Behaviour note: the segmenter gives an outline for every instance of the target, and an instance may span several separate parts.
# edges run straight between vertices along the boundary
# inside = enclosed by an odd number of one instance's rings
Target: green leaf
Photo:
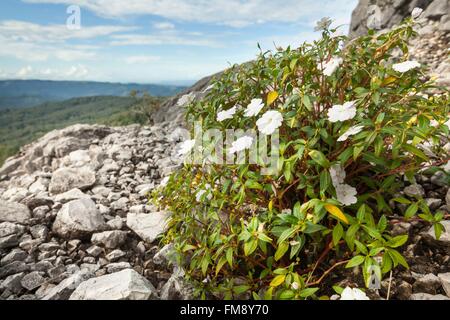
[[[418,157],[419,158],[425,161],[428,161],[429,159],[422,151],[415,147],[411,145],[407,144],[403,144],[402,147],[402,148]]]
[[[245,285],[239,285],[241,286],[237,286],[233,287],[233,292],[237,295],[239,295],[247,291],[251,288],[251,286]]]
[[[307,288],[303,290],[302,290],[299,295],[301,297],[306,298],[313,295],[315,293],[320,289],[318,288]]]
[[[417,213],[418,209],[418,204],[416,203],[412,203],[407,209],[405,213],[405,218],[409,219],[411,218]]]
[[[342,225],[339,223],[334,227],[332,235],[333,241],[334,246],[337,246],[344,233],[344,231]]]
[[[445,228],[443,224],[439,223],[435,223],[433,226],[434,228],[436,239],[439,240],[442,234],[445,230]]]
[[[401,246],[405,244],[406,243],[408,239],[408,235],[401,235],[395,237],[389,241],[388,241],[386,245],[392,248],[396,248]]]
[[[265,242],[270,243],[272,242],[272,239],[265,234],[263,233],[259,233],[258,235],[258,239]]]
[[[231,247],[227,249],[226,253],[226,257],[227,261],[232,269],[233,267],[233,247],[232,249]]]
[[[312,158],[314,162],[315,162],[324,168],[328,168],[330,167],[330,163],[322,152],[315,150],[311,150],[308,155]]]
[[[291,290],[284,290],[280,295],[280,300],[288,300],[292,299],[295,295],[295,293]]]
[[[256,239],[252,239],[250,240],[244,244],[244,252],[245,256],[249,256],[250,255],[257,249],[258,245],[258,241]]]
[[[346,268],[350,268],[361,265],[364,262],[365,258],[364,256],[358,255],[354,257],[347,263]]]
[[[216,267],[216,273],[215,271],[216,276],[217,276],[224,265],[227,261],[226,257],[222,256],[219,261]]]
[[[328,170],[323,170],[320,175],[320,191],[323,195],[331,184],[331,178],[330,174]]]
[[[283,242],[279,244],[276,252],[274,257],[275,259],[275,261],[279,261],[285,254],[287,251],[289,247],[289,244],[287,242]]]
[[[278,240],[278,244],[282,243],[283,242],[287,239],[288,239],[293,236],[296,232],[297,231],[297,227],[295,226],[290,228],[289,228],[283,231],[283,232],[280,236]]]
[[[393,262],[395,267],[399,264],[403,266],[408,269],[409,269],[409,267],[406,261],[402,255],[397,251],[393,249],[392,249],[387,250],[387,251],[391,258]]]

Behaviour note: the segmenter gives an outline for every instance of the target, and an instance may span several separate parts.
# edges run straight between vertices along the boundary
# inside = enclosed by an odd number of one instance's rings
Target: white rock
[[[92,200],[88,199],[80,199],[68,203],[63,206],[58,213],[53,226],[53,231],[61,236],[61,237],[75,239],[82,238],[90,235],[95,232],[102,231],[106,227],[106,223]]]
[[[31,213],[28,207],[22,204],[12,202],[8,202],[0,200],[0,222],[9,222],[23,224],[28,224],[29,220],[31,217]]]
[[[55,201],[58,202],[63,203],[63,204],[74,200],[83,199],[90,199],[90,196],[84,193],[80,190],[76,188],[61,194],[59,194],[55,197]]]
[[[127,232],[123,231],[119,231],[115,230],[116,231],[108,231],[100,233],[93,234],[91,240],[92,244],[101,244],[107,248],[112,249],[119,247],[126,241],[127,237]]]
[[[70,300],[147,300],[151,297],[156,295],[156,290],[152,284],[146,279],[135,271],[131,269],[127,269],[119,272],[103,276],[96,278],[90,279],[80,284],[70,297]]]
[[[450,298],[450,271],[449,273],[439,274],[438,273],[438,278],[440,279],[442,286],[448,297]]]
[[[132,230],[144,240],[150,243],[152,243],[155,239],[166,231],[168,219],[170,218],[170,214],[166,212],[162,211],[163,212],[155,212],[148,214],[139,214],[129,213],[127,217],[127,226]]]
[[[80,284],[94,276],[91,272],[85,270],[83,271],[79,271],[62,281],[57,286],[53,288],[46,294],[42,300],[67,300],[73,292]]]
[[[61,168],[57,170],[53,173],[49,188],[49,192],[52,194],[58,194],[66,192],[72,189],[77,188],[82,190],[90,187],[94,185],[96,180],[95,172],[88,168],[84,167],[82,168]]]

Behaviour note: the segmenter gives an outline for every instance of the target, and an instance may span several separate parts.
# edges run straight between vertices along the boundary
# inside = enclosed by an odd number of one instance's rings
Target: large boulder
[[[82,270],[72,275],[61,282],[56,286],[49,290],[42,300],[68,300],[70,296],[73,292],[80,284],[94,276],[94,274],[87,270]]]
[[[94,202],[90,199],[80,199],[65,204],[58,213],[53,226],[53,231],[63,238],[76,239],[80,239],[88,237],[94,233],[105,230],[106,226],[104,219],[97,208]]]
[[[143,214],[129,213],[127,216],[127,226],[143,239],[149,243],[152,243],[155,239],[166,231],[168,219],[170,218],[170,213],[163,211],[161,212],[155,212],[148,214]]]
[[[156,290],[152,284],[146,279],[135,271],[131,269],[127,269],[119,272],[103,276],[96,278],[90,279],[80,284],[70,297],[70,300],[148,300],[152,297],[156,297]]]
[[[80,168],[61,168],[57,170],[53,173],[51,181],[49,186],[49,190],[51,194],[60,194],[71,190],[77,188],[81,190],[87,189],[93,186],[96,181],[95,172],[89,168],[85,167]]]
[[[0,200],[0,222],[9,222],[23,224],[28,224],[31,215],[30,211],[27,206],[17,203],[12,202],[8,202]]]

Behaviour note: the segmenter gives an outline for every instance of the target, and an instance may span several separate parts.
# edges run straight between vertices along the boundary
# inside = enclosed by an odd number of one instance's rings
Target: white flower
[[[283,117],[281,113],[277,111],[271,110],[263,114],[263,115],[256,123],[260,132],[266,135],[270,135],[274,133],[281,125],[283,120]]]
[[[349,185],[345,184],[341,184],[337,186],[335,186],[337,196],[337,200],[344,205],[347,206],[357,203],[357,199],[356,194],[357,196],[357,190],[353,187]]]
[[[394,64],[393,67],[394,70],[401,73],[404,73],[413,69],[418,68],[422,65],[416,61],[405,61],[405,62]]]
[[[418,7],[415,7],[413,10],[411,15],[413,19],[415,19],[419,18],[423,11],[423,9]]]
[[[341,295],[341,299],[339,300],[370,300],[365,293],[361,290],[357,288],[354,288],[346,287],[343,291]]]
[[[194,147],[196,142],[195,140],[187,140],[182,143],[179,152],[178,150],[178,155],[181,156],[183,156],[191,152],[191,151]]]
[[[322,70],[324,75],[329,76],[331,76],[336,70],[343,62],[343,59],[339,57],[332,57],[329,61],[325,63],[321,66],[319,64],[319,69],[321,69]]]
[[[236,153],[242,151],[246,149],[250,149],[250,148],[253,143],[253,138],[249,136],[245,136],[238,139],[234,142],[233,141],[232,146],[229,151],[230,154]]]
[[[299,288],[299,284],[297,282],[293,282],[291,285],[292,289],[294,290],[298,290]]]
[[[263,100],[261,99],[253,99],[249,105],[247,107],[244,114],[245,117],[252,117],[258,115],[264,106]]]
[[[325,17],[318,21],[317,20],[316,27],[315,26],[314,31],[316,31],[327,30],[330,26],[332,22],[332,21],[329,17]]]
[[[178,100],[177,105],[180,107],[185,106],[185,105],[190,103],[195,99],[195,95],[193,93],[189,93],[189,94],[184,95]]]
[[[167,186],[168,183],[170,179],[170,177],[165,177],[165,178],[161,180],[160,185],[160,187],[164,187]]]
[[[206,198],[207,200],[211,200],[212,198],[211,190],[211,186],[210,184],[206,184],[205,187],[205,189],[199,190],[196,195],[196,200],[197,202],[201,202],[201,199],[202,201],[204,195],[206,194]]]
[[[448,120],[443,124],[446,125],[449,129],[450,131],[450,119]]]
[[[217,121],[221,122],[227,119],[232,119],[234,114],[236,113],[236,107],[232,107],[231,109],[224,111],[219,112],[217,115]]]
[[[439,126],[440,125],[439,122],[434,119],[430,120],[430,125],[431,127],[435,127],[435,128]]]
[[[355,101],[351,101],[353,102],[347,102],[343,104],[345,105],[336,105],[332,107],[332,108],[328,110],[328,118],[330,122],[334,123],[339,121],[343,121],[352,119],[356,116],[356,112]]]
[[[201,92],[204,93],[205,93],[209,91],[214,88],[214,84],[213,84],[209,85],[209,86],[205,88],[206,89]]]
[[[333,185],[336,189],[339,185],[343,184],[346,177],[346,173],[344,169],[342,168],[341,164],[338,163],[330,167],[330,174],[332,181]]]
[[[340,142],[346,141],[349,137],[355,135],[359,133],[363,130],[364,126],[354,126],[350,128],[343,134],[343,135],[339,137],[337,141]]]

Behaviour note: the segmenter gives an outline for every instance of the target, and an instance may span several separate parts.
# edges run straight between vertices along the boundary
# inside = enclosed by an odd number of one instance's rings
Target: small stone
[[[113,262],[114,262],[127,255],[126,254],[126,253],[121,250],[115,250],[111,252],[106,256],[106,258],[107,260]]]
[[[130,269],[131,267],[130,263],[126,262],[119,262],[115,263],[112,263],[107,265],[106,268],[108,273],[115,273],[121,271],[125,269]]]
[[[95,172],[90,169],[86,167],[82,168],[64,168],[64,167],[57,170],[53,173],[51,181],[49,187],[49,192],[55,195],[63,193],[71,190],[75,188],[82,190],[91,187],[95,184],[96,179]]]
[[[15,261],[24,261],[28,256],[28,254],[24,251],[20,249],[13,249],[12,251],[1,259],[0,264],[2,266],[6,265]]]
[[[440,279],[442,286],[448,297],[450,298],[450,272],[448,273],[438,274],[438,278]]]
[[[97,257],[101,255],[103,253],[104,249],[103,249],[98,246],[94,245],[87,249],[86,251],[90,256]]]
[[[123,244],[124,244],[127,238],[128,233],[124,231],[120,231],[114,230],[116,231],[108,231],[100,233],[93,234],[91,239],[91,243],[99,245],[100,244],[110,249],[114,249],[119,247]]]
[[[16,224],[8,222],[2,222],[4,223],[0,223],[0,238],[7,237],[5,236],[15,235],[19,236],[23,234],[25,231],[25,227],[18,224]]]
[[[403,282],[398,286],[397,291],[397,298],[401,300],[409,300],[413,292],[412,289],[412,285],[405,281],[401,281]]]
[[[21,281],[22,287],[23,287],[28,290],[31,291],[38,288],[40,286],[45,282],[45,278],[41,276],[40,272],[34,271],[24,276]]]
[[[30,232],[35,239],[46,239],[46,238],[48,234],[48,228],[44,225],[35,225],[30,228]]]
[[[19,273],[17,274],[11,275],[6,278],[0,285],[0,291],[3,290],[8,290],[15,294],[19,294],[22,290],[22,288],[21,281],[25,274],[23,273]]]
[[[422,186],[417,184],[413,184],[405,188],[404,191],[405,194],[410,197],[423,197],[425,196],[425,192],[423,187]]]
[[[22,204],[13,202],[6,202],[0,199],[0,222],[9,222],[23,224],[28,224],[31,217],[31,213],[28,207]]]
[[[410,300],[450,300],[450,299],[445,296],[440,294],[436,295],[434,295],[426,293],[416,293],[411,295]]]
[[[17,235],[14,234],[12,235],[1,238],[0,239],[0,250],[3,249],[7,249],[15,247],[19,244],[19,240],[17,236]]]
[[[84,193],[80,190],[76,188],[74,189],[73,189],[64,193],[60,194],[55,197],[55,201],[63,204],[72,201],[82,199],[90,199],[90,196]]]
[[[436,294],[438,289],[441,285],[440,279],[436,276],[433,274],[428,274],[418,279],[413,285],[413,291],[416,293],[423,293]]]
[[[64,280],[55,287],[50,290],[42,300],[68,300],[70,296],[73,292],[80,284],[94,276],[91,272],[87,271],[79,271],[74,274],[68,278]]]
[[[430,198],[425,199],[425,200],[428,206],[431,210],[436,210],[441,206],[442,202],[442,199]]]

